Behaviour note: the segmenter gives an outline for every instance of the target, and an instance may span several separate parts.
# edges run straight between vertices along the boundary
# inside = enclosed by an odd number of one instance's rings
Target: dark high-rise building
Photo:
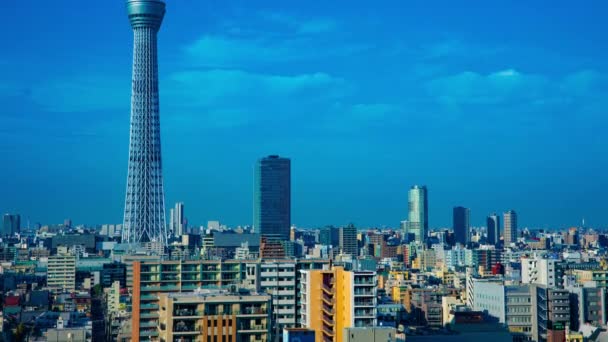
[[[165,210],[161,150],[161,136],[159,110],[158,68],[157,47],[157,34],[165,14],[165,3],[160,0],[127,0],[127,12],[134,34],[131,105],[130,139],[127,184],[125,200],[124,221],[122,232],[122,242],[131,243],[156,242],[166,246],[168,237],[165,222]]]
[[[428,232],[428,194],[426,186],[419,186],[415,185],[409,190],[408,197],[409,211],[407,229],[408,234],[413,234],[416,242],[425,242]]]
[[[20,215],[14,214],[5,214],[3,217],[2,235],[6,236],[7,235],[12,235],[20,232]]]
[[[453,228],[456,242],[465,245],[469,242],[470,238],[469,234],[470,226],[470,209],[463,207],[459,206],[453,208]]]
[[[101,274],[101,284],[105,287],[110,287],[114,281],[120,281],[120,287],[123,288],[126,286],[126,265],[122,263],[115,262],[113,263],[103,264],[103,268]]]
[[[507,246],[511,243],[517,242],[518,233],[517,218],[517,213],[513,210],[509,210],[503,214],[504,232],[504,245]]]
[[[323,245],[339,246],[339,229],[332,226],[327,226],[322,228],[321,227],[319,234],[319,243]]]
[[[255,170],[254,201],[254,230],[266,238],[271,239],[289,240],[291,221],[291,206],[290,202],[291,192],[290,159],[286,158],[282,158],[276,155],[272,155],[261,159],[256,163]]]
[[[500,217],[495,213],[491,214],[493,215],[488,216],[486,220],[487,232],[487,242],[490,244],[495,245],[499,243],[500,239]]]
[[[345,227],[341,227],[339,231],[339,245],[341,253],[350,255],[353,257],[357,257],[359,254],[358,242],[357,237],[357,232],[356,228],[353,224],[349,224],[349,225]]]

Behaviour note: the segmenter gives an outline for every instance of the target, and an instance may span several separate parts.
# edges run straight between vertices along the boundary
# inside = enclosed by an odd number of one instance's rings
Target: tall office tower
[[[356,227],[352,224],[345,227],[341,227],[339,230],[339,245],[341,253],[350,255],[354,258],[359,257],[359,252]]]
[[[174,224],[175,220],[175,217],[174,208],[170,208],[170,212],[169,227],[169,232],[174,235],[175,235],[175,229],[176,229]]]
[[[5,214],[3,217],[3,222],[2,231],[0,235],[7,236],[5,235],[11,236],[16,233],[20,233],[20,215],[16,214]]]
[[[453,208],[453,228],[456,242],[465,245],[470,241],[470,209],[459,206]]]
[[[174,236],[178,237],[182,235],[187,233],[185,227],[184,207],[184,203],[180,202],[175,204],[175,208],[171,209],[171,213],[170,217],[172,221],[171,221],[170,225],[172,226]]]
[[[491,214],[493,215],[488,216],[486,220],[487,232],[487,240],[489,244],[495,245],[499,243],[500,239],[500,217],[495,213]]]
[[[406,220],[402,220],[400,224],[400,228],[402,233],[402,240],[405,242],[409,242],[409,233],[408,228],[409,222]]]
[[[420,242],[424,242],[427,236],[428,230],[428,195],[426,186],[422,186],[414,185],[409,191],[408,197],[409,203],[408,232],[414,235],[415,241]]]
[[[255,169],[254,210],[254,230],[269,240],[279,240],[284,241],[289,239],[291,223],[291,201],[290,203],[291,192],[290,159],[286,158],[282,158],[276,155],[272,155],[261,159],[257,163]]]
[[[504,230],[504,245],[506,246],[513,242],[517,241],[518,232],[517,221],[517,213],[513,210],[509,210],[503,214]]]
[[[167,245],[167,232],[165,222],[165,208],[162,170],[158,82],[157,43],[157,34],[165,13],[165,3],[160,0],[127,0],[127,10],[129,19],[134,32],[133,63],[130,134],[128,172],[124,215],[123,242],[130,243],[140,243],[154,241],[163,245]]]

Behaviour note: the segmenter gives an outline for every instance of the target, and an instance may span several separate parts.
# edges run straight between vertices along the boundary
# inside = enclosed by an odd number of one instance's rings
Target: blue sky
[[[292,220],[297,226],[354,223],[360,226],[396,226],[407,214],[407,189],[415,183],[429,186],[430,226],[450,226],[452,206],[462,205],[471,208],[473,225],[480,225],[489,213],[516,209],[523,227],[563,227],[578,224],[584,216],[590,226],[607,226],[607,166],[608,90],[606,2],[589,1],[583,6],[567,1],[497,2],[407,1],[346,1],[222,1],[174,0],[169,2],[159,37],[161,112],[166,201],[168,206],[179,200],[186,203],[186,216],[196,225],[216,218],[230,225],[251,223],[253,166],[257,158],[275,153],[292,158]],[[62,1],[1,1],[0,8],[2,51],[0,58],[0,151],[2,157],[0,211],[21,213],[26,221],[52,223],[71,217],[75,223],[119,223],[122,219],[128,149],[132,34],[122,1]]]

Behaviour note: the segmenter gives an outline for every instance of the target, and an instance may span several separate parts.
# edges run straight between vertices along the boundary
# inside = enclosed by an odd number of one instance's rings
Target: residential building
[[[565,341],[566,329],[570,324],[570,310],[569,291],[564,289],[548,288],[544,286],[535,286],[531,286],[531,297],[532,301],[531,306],[533,314],[532,336],[535,341],[558,342]]]
[[[533,312],[532,297],[529,286],[505,286],[505,295],[506,311],[505,322],[507,325],[510,332],[515,336],[515,340],[520,341],[532,340],[533,336],[533,327],[535,324],[535,316]]]
[[[587,323],[589,323],[595,326],[602,326],[606,324],[608,320],[607,314],[608,312],[608,307],[606,292],[606,288],[594,286],[570,286],[565,288],[570,292],[569,301],[570,299],[571,309],[570,313],[571,317],[571,326],[572,330],[579,331],[580,328]]]
[[[120,310],[120,281],[115,281],[110,287],[105,289],[106,291],[106,303],[107,311],[111,314],[117,314]]]
[[[316,342],[333,341],[344,341],[344,329],[350,327],[372,327],[377,325],[377,284],[376,273],[371,271],[345,271],[343,267],[337,266],[329,270],[318,270],[302,271],[302,288],[301,297],[302,309],[301,314],[303,327],[316,330]]]
[[[67,247],[59,247],[58,250],[57,255],[50,256],[48,257],[47,276],[47,285],[49,289],[55,292],[75,291],[76,263],[76,256],[68,252]]]
[[[560,260],[552,259],[539,255],[535,255],[530,257],[524,255],[521,259],[521,278],[523,284],[536,284],[548,287],[561,287],[563,284],[563,271]]]
[[[350,255],[353,257],[357,257],[359,254],[358,242],[357,237],[357,232],[356,227],[352,224],[339,228],[339,240],[340,252],[346,255]]]
[[[139,330],[138,326],[151,326],[158,323],[158,318],[151,312],[159,306],[158,295],[162,293],[180,292],[184,293],[193,292],[199,289],[204,290],[226,289],[232,286],[245,287],[257,292],[265,292],[272,296],[272,300],[275,304],[272,317],[276,320],[279,332],[285,327],[299,327],[298,319],[300,312],[300,271],[305,270],[311,270],[327,268],[330,260],[303,259],[299,260],[193,260],[189,261],[173,260],[152,260],[127,262],[127,283],[131,290],[133,301],[132,309],[133,317],[138,317],[132,321],[133,329]]]
[[[188,293],[163,293],[159,295],[159,308],[156,308],[154,315],[158,317],[159,325],[152,327],[145,327],[139,332],[134,332],[132,342],[141,336],[158,336],[161,341],[213,341],[217,342],[264,341],[271,341],[271,304],[269,295],[234,292],[208,290]]]

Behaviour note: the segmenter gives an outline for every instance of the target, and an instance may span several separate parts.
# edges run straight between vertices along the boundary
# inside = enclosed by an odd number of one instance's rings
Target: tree
[[[103,288],[101,284],[98,284],[94,286],[92,290],[94,298],[95,297],[101,297],[103,293]]]

